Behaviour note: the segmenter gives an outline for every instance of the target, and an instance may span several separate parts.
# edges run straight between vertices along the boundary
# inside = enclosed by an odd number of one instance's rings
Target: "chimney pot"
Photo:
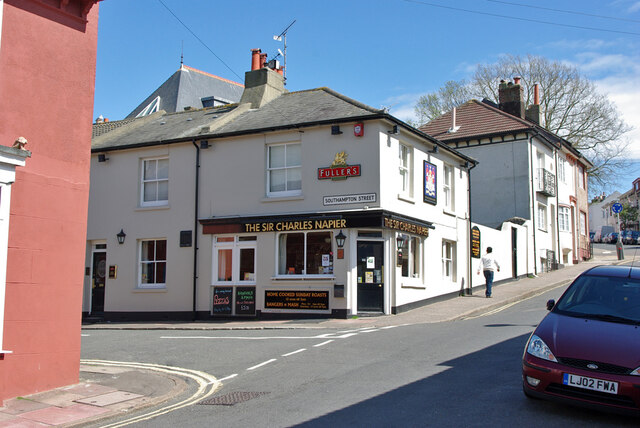
[[[540,104],[540,100],[539,83],[536,83],[534,86],[534,105],[538,105]]]
[[[512,79],[514,80],[514,84],[519,85],[520,83],[521,78],[520,76],[516,76]]]
[[[261,69],[260,60],[261,49],[251,49],[252,55],[251,71],[256,70]]]

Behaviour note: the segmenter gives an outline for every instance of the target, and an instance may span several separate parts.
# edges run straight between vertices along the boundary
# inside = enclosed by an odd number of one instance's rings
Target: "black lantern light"
[[[115,236],[117,236],[117,240],[119,244],[123,244],[125,240],[126,234],[123,230],[122,228],[121,231]]]
[[[337,236],[336,234],[336,241],[338,248],[343,248],[343,247],[345,243],[346,236],[342,233],[342,229]]]
[[[405,242],[406,242],[405,237],[403,234],[398,234],[396,238],[397,248],[397,249],[401,250],[400,249],[404,248]]]

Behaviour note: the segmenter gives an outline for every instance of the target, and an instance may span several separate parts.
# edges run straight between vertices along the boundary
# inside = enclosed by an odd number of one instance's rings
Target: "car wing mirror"
[[[547,301],[546,306],[547,310],[550,311],[552,310],[556,303],[554,299],[551,299]]]

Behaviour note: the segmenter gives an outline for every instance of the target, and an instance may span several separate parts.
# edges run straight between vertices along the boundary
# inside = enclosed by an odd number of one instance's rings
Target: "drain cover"
[[[221,405],[230,406],[250,400],[259,397],[263,395],[269,394],[269,392],[232,392],[227,394],[219,396],[214,397],[200,402],[197,404],[206,405]]]

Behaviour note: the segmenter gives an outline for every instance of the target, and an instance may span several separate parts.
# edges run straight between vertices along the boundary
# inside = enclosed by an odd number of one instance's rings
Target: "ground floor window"
[[[403,235],[403,251],[404,253],[402,259],[402,277],[420,278],[422,246],[422,238],[414,237],[407,235]]]
[[[292,274],[301,275],[333,275],[333,253],[332,249],[333,233],[328,231],[322,231],[320,232],[306,232],[284,233],[280,234],[278,238],[278,252],[277,250],[278,275],[288,275]]]
[[[558,218],[559,222],[559,230],[562,232],[570,232],[570,208],[561,206],[559,208]]]
[[[144,240],[140,241],[139,262],[139,270],[140,274],[139,281],[139,287],[144,288],[161,288],[166,286],[166,270],[167,252],[166,239],[155,239],[151,240]]]
[[[538,229],[545,231],[547,230],[547,206],[542,204],[538,204],[537,214],[537,225]]]
[[[214,274],[213,278],[215,283],[240,283],[244,282],[251,283],[255,283],[256,249],[256,236],[219,236],[214,238],[213,261],[213,266]]]
[[[442,242],[442,277],[450,281],[456,281],[456,276],[455,274],[456,270],[456,243],[452,241],[444,240]]]

